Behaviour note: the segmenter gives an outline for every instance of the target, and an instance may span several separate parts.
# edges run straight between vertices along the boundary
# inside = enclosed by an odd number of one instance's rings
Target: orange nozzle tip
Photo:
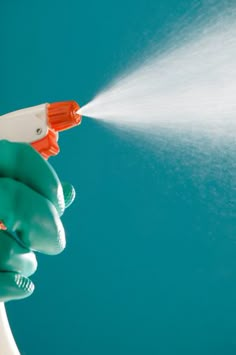
[[[82,116],[77,112],[80,108],[77,102],[73,101],[65,101],[63,102],[59,102],[48,104],[47,109],[48,123],[51,129],[55,130],[56,131],[62,131],[70,128],[81,123]]]

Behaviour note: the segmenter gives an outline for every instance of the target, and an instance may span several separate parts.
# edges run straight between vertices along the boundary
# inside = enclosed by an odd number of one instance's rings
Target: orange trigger
[[[60,150],[58,145],[57,142],[57,133],[52,130],[48,129],[48,134],[43,138],[39,140],[32,143],[31,142],[31,146],[35,149],[46,159],[47,159],[51,156],[57,155],[58,154]]]

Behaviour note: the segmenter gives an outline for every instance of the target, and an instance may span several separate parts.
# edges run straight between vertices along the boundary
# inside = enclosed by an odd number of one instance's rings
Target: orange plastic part
[[[1,220],[0,223],[0,230],[7,230],[7,228]]]
[[[56,155],[58,154],[60,150],[58,145],[57,142],[57,133],[51,130],[48,130],[48,134],[45,137],[40,140],[31,143],[31,146],[35,149],[46,159],[47,159],[51,156]]]
[[[79,106],[77,102],[73,101],[63,101],[65,102],[60,102],[48,104],[47,109],[48,123],[50,127],[56,131],[62,131],[70,128],[81,123],[81,119],[82,119],[81,115],[77,113],[80,107]]]

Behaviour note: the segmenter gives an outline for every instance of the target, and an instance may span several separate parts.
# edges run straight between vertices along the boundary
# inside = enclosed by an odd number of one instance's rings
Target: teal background
[[[236,354],[236,260],[234,176],[235,168],[235,149],[205,148],[205,153],[200,153],[182,143],[177,147],[171,139],[160,138],[155,149],[141,140],[118,133],[95,121],[85,118],[81,126],[60,136],[61,154],[50,161],[62,179],[73,183],[77,192],[77,199],[63,218],[67,234],[67,249],[62,255],[54,257],[39,255],[39,268],[33,279],[36,285],[34,296],[22,301],[9,303],[7,309],[15,337],[22,354],[139,355],[143,354],[154,355],[201,355]],[[0,63],[0,113],[46,102],[74,99],[83,105],[136,58],[154,41],[161,46],[172,26],[188,13],[190,23],[199,13],[199,9],[208,7],[208,1],[196,2],[191,0],[99,1],[61,0],[21,1],[2,1],[0,15],[1,58]]]

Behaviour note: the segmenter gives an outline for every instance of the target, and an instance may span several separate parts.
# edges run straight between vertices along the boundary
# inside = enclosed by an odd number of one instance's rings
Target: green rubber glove
[[[22,143],[12,143],[1,139],[0,144],[0,219],[8,229],[5,231],[0,230],[0,301],[5,302],[10,300],[24,298],[30,296],[34,290],[34,286],[32,282],[28,277],[36,271],[37,265],[35,251],[50,255],[54,255],[62,252],[65,247],[65,233],[60,218],[64,211],[74,199],[75,195],[74,188],[69,183],[61,184],[57,175],[48,162],[43,159],[30,145]]]

